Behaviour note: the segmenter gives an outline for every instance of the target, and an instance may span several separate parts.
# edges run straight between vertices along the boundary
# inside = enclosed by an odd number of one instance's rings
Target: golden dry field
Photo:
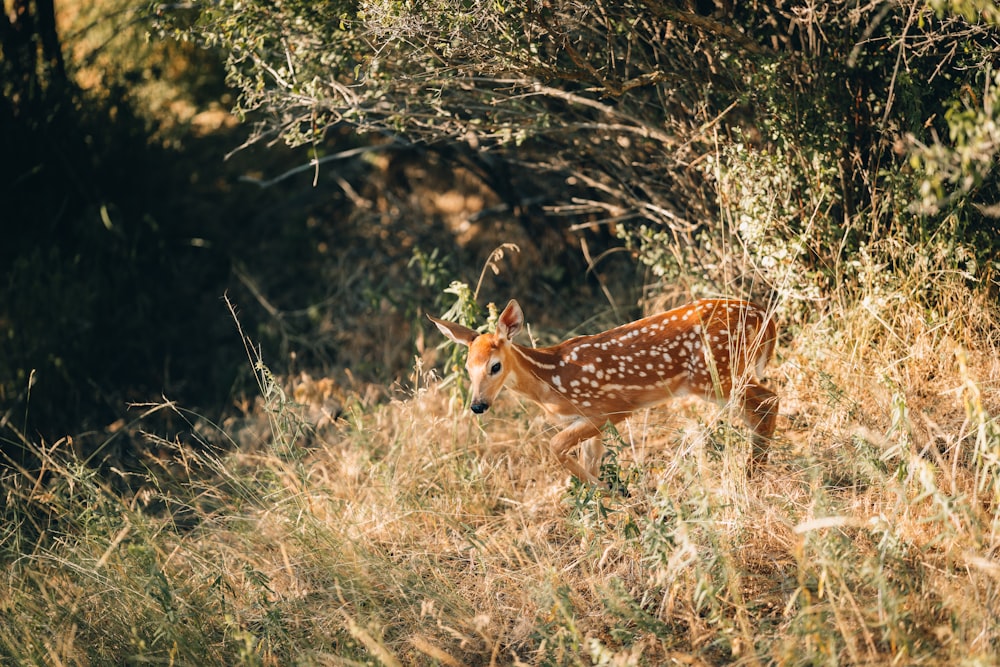
[[[976,292],[955,284],[947,313],[927,314],[900,294],[878,309],[868,303],[827,316],[784,337],[768,376],[782,399],[777,440],[767,463],[752,481],[743,472],[750,445],[744,431],[731,429],[726,412],[698,402],[681,402],[636,414],[606,440],[614,453],[604,470],[628,495],[572,483],[545,446],[553,428],[510,392],[483,418],[471,415],[457,391],[458,378],[418,364],[408,382],[387,403],[329,378],[273,378],[258,358],[259,405],[231,436],[233,448],[215,453],[198,444],[218,428],[170,403],[146,406],[191,422],[190,436],[167,442],[148,435],[159,450],[135,495],[122,494],[64,452],[67,442],[38,446],[44,473],[7,487],[5,522],[11,532],[42,513],[52,538],[9,563],[4,581],[2,644],[15,663],[98,664],[118,661],[218,664],[813,664],[993,664],[997,656],[1000,579],[1000,434],[996,426],[998,362],[994,307]]]

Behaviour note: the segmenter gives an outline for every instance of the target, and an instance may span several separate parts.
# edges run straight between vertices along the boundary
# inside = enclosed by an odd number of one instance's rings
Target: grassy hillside
[[[1000,656],[1000,446],[996,309],[985,289],[957,275],[938,275],[934,288],[942,308],[931,313],[902,289],[881,300],[856,298],[849,307],[828,304],[811,322],[786,329],[769,377],[782,399],[777,442],[767,465],[751,482],[742,473],[749,446],[744,430],[730,428],[726,410],[685,402],[638,414],[607,438],[615,454],[609,465],[629,494],[603,494],[571,482],[545,448],[553,427],[511,393],[482,419],[464,409],[455,375],[441,379],[421,362],[390,402],[324,378],[275,378],[253,357],[261,389],[258,407],[246,421],[220,427],[169,403],[147,407],[191,424],[170,442],[149,433],[148,473],[117,486],[71,455],[71,443],[29,444],[45,462],[42,473],[6,478],[2,546],[6,572],[0,592],[0,655],[11,664],[535,664],[993,664]],[[232,438],[230,449],[206,445]]]

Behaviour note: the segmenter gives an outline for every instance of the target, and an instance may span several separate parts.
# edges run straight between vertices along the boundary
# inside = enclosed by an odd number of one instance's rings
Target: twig
[[[239,263],[235,263],[233,269],[235,275],[251,293],[259,303],[272,318],[281,319],[281,314],[280,310],[270,303],[256,284]],[[230,304],[230,310],[233,311],[227,294],[225,303]]]
[[[585,237],[581,235],[580,240],[581,251],[588,265],[587,273],[592,273],[596,278],[605,297],[613,310],[616,320],[621,320],[621,316],[618,309],[616,302],[608,287],[604,278],[597,270],[596,262],[591,255],[588,244]],[[604,257],[606,253],[602,253],[598,258],[598,260]]]
[[[271,179],[263,180],[248,176],[240,176],[239,181],[255,184],[262,188],[268,188],[299,173],[318,168],[319,165],[334,161],[352,158],[362,154],[383,151],[395,147],[394,143],[372,145],[347,150],[321,158],[313,158],[307,163],[291,169]]]
[[[895,87],[901,63],[902,63],[906,47],[906,42],[909,31],[914,21],[918,8],[925,6],[922,2],[915,0],[911,6],[910,14],[899,38],[899,49],[894,66],[886,99],[885,108],[881,124],[883,128],[885,127],[894,101],[895,91]]]

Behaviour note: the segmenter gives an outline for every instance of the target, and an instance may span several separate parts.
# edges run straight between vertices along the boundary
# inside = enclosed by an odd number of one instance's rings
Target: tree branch
[[[691,12],[669,7],[659,0],[646,0],[645,5],[659,17],[689,25],[702,31],[728,39],[753,54],[762,54],[767,51],[752,39],[732,26],[724,24],[714,19]]]

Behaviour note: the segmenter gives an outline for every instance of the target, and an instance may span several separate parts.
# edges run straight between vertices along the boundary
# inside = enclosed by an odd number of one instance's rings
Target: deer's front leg
[[[602,435],[584,440],[581,444],[579,458],[582,465],[588,472],[594,476],[599,478],[602,461],[607,450],[603,443],[603,432]]]
[[[598,437],[602,435],[601,429],[588,420],[584,419],[578,419],[556,435],[551,441],[550,446],[551,450],[561,464],[581,481],[593,484],[600,483],[597,477],[592,471],[585,468],[570,454],[571,450],[584,439]]]

